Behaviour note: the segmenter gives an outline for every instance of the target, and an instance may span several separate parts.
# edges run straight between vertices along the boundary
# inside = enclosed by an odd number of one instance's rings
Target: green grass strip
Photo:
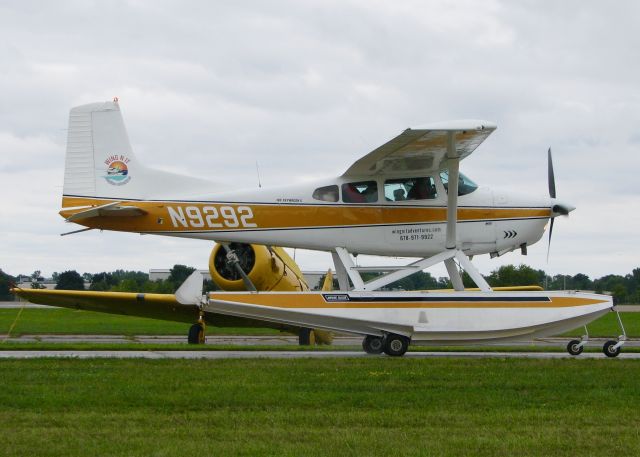
[[[274,456],[558,456],[640,455],[640,431],[635,417],[640,406],[640,362],[628,360],[399,359],[378,357],[358,359],[240,360],[0,360],[0,423],[2,427],[0,455],[31,456],[176,456],[195,455]]]

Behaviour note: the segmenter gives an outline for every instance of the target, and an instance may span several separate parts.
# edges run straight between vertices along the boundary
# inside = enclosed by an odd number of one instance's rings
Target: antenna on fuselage
[[[258,187],[261,188],[261,183],[259,169],[258,161],[256,159],[256,169],[258,181]]]

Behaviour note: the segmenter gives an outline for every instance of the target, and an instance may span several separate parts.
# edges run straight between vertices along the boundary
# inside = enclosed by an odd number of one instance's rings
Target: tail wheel
[[[583,351],[583,346],[580,345],[580,341],[578,340],[571,340],[567,345],[567,350],[570,355],[576,356],[582,353]]]
[[[405,354],[409,346],[409,338],[400,335],[390,334],[385,337],[384,342],[384,351],[387,355],[392,356],[401,356]]]
[[[621,350],[621,346],[620,346],[616,348],[615,346],[618,342],[611,340],[609,341],[608,341],[604,344],[603,349],[604,354],[608,357],[616,357],[620,354]]]
[[[363,339],[362,346],[364,351],[369,354],[378,354],[382,353],[384,349],[384,345],[383,338],[376,336],[368,335]]]
[[[205,344],[205,333],[204,328],[201,323],[196,323],[191,326],[188,333],[188,344]]]

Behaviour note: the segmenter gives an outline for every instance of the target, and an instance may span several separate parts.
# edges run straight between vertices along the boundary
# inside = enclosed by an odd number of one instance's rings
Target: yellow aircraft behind
[[[188,342],[192,344],[204,344],[206,324],[218,327],[246,327],[271,328],[297,334],[301,345],[316,344],[331,344],[333,337],[331,332],[284,324],[238,317],[212,312],[205,312],[193,297],[186,295],[186,286],[171,294],[31,289],[11,289],[15,294],[33,303],[114,314],[152,318],[194,324],[189,328]],[[232,244],[233,253],[228,255],[224,246],[216,244],[210,256],[209,267],[210,274],[215,283],[224,290],[233,291],[242,291],[253,288],[262,291],[309,291],[309,286],[294,260],[282,248],[257,245],[240,245]],[[322,287],[323,291],[331,291],[333,286],[333,275],[329,269]],[[200,272],[195,272],[194,278],[200,277],[200,284],[197,296],[199,301],[202,288]]]

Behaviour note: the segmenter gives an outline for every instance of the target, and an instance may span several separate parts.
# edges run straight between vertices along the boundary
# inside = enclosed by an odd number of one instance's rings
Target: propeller
[[[549,194],[550,198],[554,199],[556,198],[556,194],[555,179],[553,165],[551,149],[550,147],[548,150],[548,182]],[[548,243],[547,260],[547,264],[549,259],[551,241],[555,217],[551,218],[549,233]]]
[[[552,211],[549,231],[547,261],[548,263],[551,242],[555,218],[559,215],[567,216],[575,207],[566,203],[557,201],[556,196],[556,187],[551,148],[548,148],[548,182],[549,194],[552,204],[551,211]]]
[[[550,147],[548,150],[548,180],[549,194],[551,198],[556,198],[556,194],[555,181],[553,165],[551,149]]]
[[[256,288],[242,267],[240,259],[236,253],[231,247],[232,246],[222,243],[221,244],[226,253],[226,259],[229,264],[235,269],[238,276],[242,279],[246,289],[249,291],[256,291]]]

